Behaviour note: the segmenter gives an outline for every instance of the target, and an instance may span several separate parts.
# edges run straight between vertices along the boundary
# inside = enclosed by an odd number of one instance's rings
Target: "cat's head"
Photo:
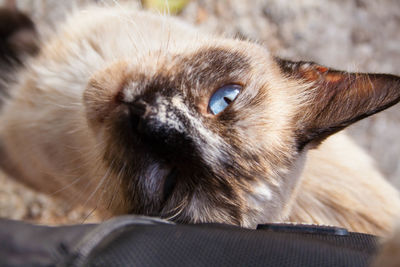
[[[101,152],[100,160],[108,169],[118,189],[117,193],[123,195],[123,203],[119,203],[125,212],[160,216],[183,222],[222,222],[248,226],[278,219],[288,209],[287,204],[299,179],[304,161],[304,155],[309,148],[317,146],[323,139],[356,121],[388,107],[400,100],[400,78],[388,75],[355,74],[331,70],[313,63],[288,61],[274,58],[263,47],[248,42],[219,39],[203,43],[193,44],[193,48],[182,51],[172,49],[149,53],[146,61],[133,63],[128,59],[116,62],[92,76],[84,95],[87,119]]]

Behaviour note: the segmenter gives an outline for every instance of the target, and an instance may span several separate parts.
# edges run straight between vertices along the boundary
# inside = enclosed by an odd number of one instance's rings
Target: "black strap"
[[[257,230],[253,230],[218,224],[177,225],[158,219],[133,216],[123,216],[98,225],[82,225],[58,227],[37,226],[8,220],[0,220],[0,266],[368,266],[376,250],[377,238],[371,235],[348,232],[340,228],[312,226],[271,224],[262,226]]]

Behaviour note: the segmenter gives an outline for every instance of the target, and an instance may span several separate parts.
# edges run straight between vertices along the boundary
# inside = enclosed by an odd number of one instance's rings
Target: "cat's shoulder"
[[[310,221],[321,224],[330,224],[334,223],[356,230],[382,235],[386,235],[391,231],[394,217],[400,209],[400,197],[396,189],[390,184],[376,167],[372,158],[349,137],[343,132],[331,136],[316,149],[310,150],[303,174],[302,179],[292,211],[291,220],[300,221]]]

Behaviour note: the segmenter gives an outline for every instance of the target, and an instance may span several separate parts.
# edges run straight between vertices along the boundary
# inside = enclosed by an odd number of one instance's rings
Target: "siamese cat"
[[[273,57],[265,47],[252,42],[222,37],[203,32],[174,18],[132,9],[127,6],[94,7],[72,14],[49,40],[40,44],[40,53],[25,62],[25,67],[16,74],[15,82],[8,85],[9,97],[5,100],[0,115],[0,166],[11,176],[38,190],[49,193],[57,192],[66,201],[96,208],[104,213],[104,217],[128,213],[156,216],[183,223],[216,222],[252,227],[262,223],[288,221],[342,226],[354,231],[383,235],[389,233],[400,206],[399,193],[385,180],[368,155],[340,131],[352,123],[390,107],[400,101],[400,77],[386,74],[351,73],[335,70],[310,62],[294,62]]]

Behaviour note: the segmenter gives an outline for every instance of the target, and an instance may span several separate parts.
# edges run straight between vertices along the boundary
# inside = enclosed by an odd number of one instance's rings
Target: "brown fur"
[[[384,180],[367,155],[342,134],[327,138],[355,121],[379,111],[399,101],[399,77],[385,75],[350,74],[307,63],[297,63],[273,59],[265,48],[249,42],[211,36],[173,19],[116,7],[104,9],[94,7],[83,13],[73,15],[51,40],[43,45],[41,53],[19,74],[17,83],[12,86],[13,94],[0,117],[0,132],[3,160],[12,164],[13,174],[22,181],[50,194],[60,189],[65,199],[97,207],[112,214],[135,213],[159,216],[181,222],[220,222],[252,227],[259,223],[290,220],[341,225],[357,231],[385,234],[390,230],[400,204],[398,193]],[[236,100],[218,115],[211,114],[208,108],[209,99],[217,89],[228,84],[240,85],[242,89]],[[366,200],[377,205],[366,205]]]

